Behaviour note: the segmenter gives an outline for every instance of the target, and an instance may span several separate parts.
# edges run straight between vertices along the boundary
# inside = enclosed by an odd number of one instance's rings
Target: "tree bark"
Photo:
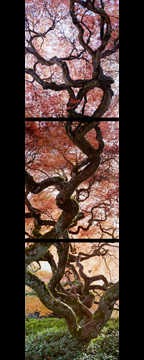
[[[93,319],[91,320],[81,328],[81,339],[87,341],[91,340],[92,338],[96,338],[99,334],[102,329],[106,324],[110,318],[111,314],[112,314],[113,308],[115,301],[119,299],[119,282],[117,282],[117,283],[111,286],[105,293],[101,298],[98,308],[95,312],[93,316]]]

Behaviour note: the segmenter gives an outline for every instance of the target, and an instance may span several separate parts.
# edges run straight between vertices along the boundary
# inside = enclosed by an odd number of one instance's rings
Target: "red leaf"
[[[71,103],[75,104],[80,102],[80,99],[71,99],[69,103]]]

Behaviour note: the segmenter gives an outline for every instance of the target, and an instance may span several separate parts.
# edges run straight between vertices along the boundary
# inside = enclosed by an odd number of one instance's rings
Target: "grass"
[[[67,327],[64,319],[50,318],[45,319],[29,319],[29,323],[27,320],[25,323],[26,344],[25,347],[25,360],[83,360],[115,360],[119,359],[119,324],[118,320],[110,320],[105,328],[101,332],[100,336],[96,339],[91,340],[88,344],[81,341],[80,343],[76,338],[72,338],[67,329]]]

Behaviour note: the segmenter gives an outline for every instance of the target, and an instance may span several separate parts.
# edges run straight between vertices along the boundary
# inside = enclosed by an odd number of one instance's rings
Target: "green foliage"
[[[115,360],[119,359],[119,335],[118,320],[110,320],[105,328],[101,331],[101,335],[96,339],[91,340],[88,344],[84,342],[79,341],[71,336],[68,331],[66,325],[65,320],[61,319],[52,319],[30,319],[28,324],[26,320],[26,339],[25,360],[48,360],[46,359],[55,360]]]
[[[67,327],[64,319],[51,318],[43,319],[39,319],[27,318],[25,322],[25,335],[28,336],[32,334],[33,335],[34,335],[46,329],[50,329],[49,328],[53,329],[54,332],[58,330],[59,329],[67,329]]]
[[[91,346],[95,348],[95,357],[86,358],[86,359],[90,359],[109,360],[115,360],[119,359],[119,320],[117,319],[112,319],[107,323],[106,327],[103,328],[99,337],[96,339],[91,340],[90,345]]]
[[[30,292],[25,291],[25,296],[37,296],[37,293],[33,290],[34,291]]]

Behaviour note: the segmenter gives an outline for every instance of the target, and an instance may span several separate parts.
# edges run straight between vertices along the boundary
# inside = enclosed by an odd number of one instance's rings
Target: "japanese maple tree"
[[[25,51],[26,57],[26,117],[42,118],[53,117],[95,118],[108,117],[118,117],[118,78],[119,20],[119,15],[118,0],[97,0],[93,1],[87,0],[26,0],[25,11],[25,19],[26,41]]]
[[[99,258],[107,264],[107,257],[110,253],[110,248],[118,248],[118,244],[114,243],[108,243],[104,242],[100,243],[92,243],[90,251],[82,251],[81,248],[77,251],[77,247],[72,243],[66,242],[38,242],[26,247],[25,252],[25,284],[34,290],[43,304],[49,309],[53,311],[65,319],[69,330],[72,336],[82,341],[88,342],[92,339],[97,337],[102,329],[110,318],[116,302],[119,298],[119,281],[110,281],[103,273],[96,271],[91,275],[90,264],[91,259],[94,259],[96,264]],[[31,270],[30,266],[35,260],[40,266],[40,261],[45,261],[49,263],[53,274],[47,284],[34,273]],[[58,261],[56,263],[51,250],[53,244],[57,252]],[[89,262],[89,274],[86,274],[84,263]],[[98,305],[96,310],[93,312],[91,308],[94,303]]]
[[[52,121],[25,121],[25,128],[26,151],[25,160],[26,164],[25,177],[25,223],[26,221],[25,234],[26,238],[37,239],[66,239],[70,238],[77,239],[118,239],[119,234],[118,232],[119,210],[118,206],[119,196],[118,154],[119,148],[118,139],[119,121],[60,121],[54,120]]]

